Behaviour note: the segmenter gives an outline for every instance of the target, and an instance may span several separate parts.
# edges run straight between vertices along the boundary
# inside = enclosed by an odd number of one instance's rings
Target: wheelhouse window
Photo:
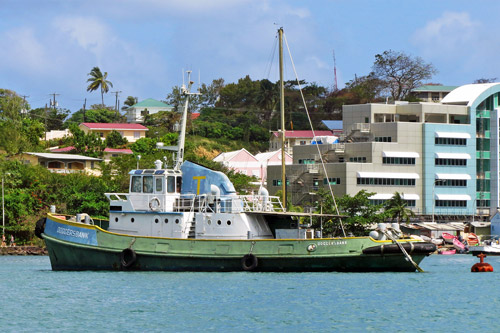
[[[163,177],[155,177],[155,192],[158,193],[163,193]]]
[[[143,176],[143,193],[153,193],[153,176]]]
[[[182,177],[181,176],[177,176],[179,177],[176,177],[176,192],[179,193],[181,192],[182,181]]]
[[[175,177],[173,176],[168,176],[167,179],[167,192],[170,193],[174,193],[175,191]]]
[[[142,192],[141,191],[142,185],[142,177],[140,176],[132,176],[131,188],[131,192],[138,193]]]

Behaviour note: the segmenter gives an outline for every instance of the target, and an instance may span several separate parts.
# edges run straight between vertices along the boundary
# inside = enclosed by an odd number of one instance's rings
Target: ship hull
[[[42,235],[45,240],[53,270],[117,270],[160,271],[243,271],[272,272],[307,272],[322,271],[367,272],[392,271],[399,272],[414,272],[415,268],[402,253],[372,254],[364,254],[363,249],[380,246],[387,242],[376,241],[368,237],[317,239],[237,240],[174,239],[168,238],[144,237],[111,233],[96,226],[70,222],[49,216],[46,221],[45,229]],[[411,256],[417,264],[430,253],[416,253]]]

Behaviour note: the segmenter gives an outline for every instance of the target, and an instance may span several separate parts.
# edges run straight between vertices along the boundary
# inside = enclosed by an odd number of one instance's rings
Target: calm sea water
[[[169,332],[209,330],[214,331],[362,331],[430,331],[434,332],[496,330],[500,327],[498,311],[500,307],[500,257],[489,257],[485,260],[493,265],[495,273],[471,273],[470,268],[478,259],[466,255],[444,256],[434,255],[425,259],[421,266],[427,273],[178,273],[152,272],[52,272],[48,257],[0,256],[0,327],[3,332],[88,332]]]

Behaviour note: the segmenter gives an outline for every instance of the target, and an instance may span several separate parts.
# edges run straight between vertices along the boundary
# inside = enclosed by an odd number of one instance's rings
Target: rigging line
[[[314,136],[315,136],[315,131],[313,127],[309,112],[306,104],[302,89],[296,70],[292,56],[289,47],[287,40],[285,35],[283,35],[284,39],[290,59],[291,63],[297,82],[301,96],[307,116],[310,125]],[[322,155],[318,143],[316,145],[318,152],[319,158],[320,158],[324,173],[327,180],[328,187],[334,204],[337,215],[340,215],[336,201],[333,192],[329,179]],[[341,217],[339,218],[340,224],[345,238],[346,236]]]
[[[275,38],[271,52],[268,62],[268,68],[266,68],[267,75],[264,76],[269,80],[271,69],[272,71],[273,64],[273,60],[274,60],[278,42],[277,33],[275,37]]]

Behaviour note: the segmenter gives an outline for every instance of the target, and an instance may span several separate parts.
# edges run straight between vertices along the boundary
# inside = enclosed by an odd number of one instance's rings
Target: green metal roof
[[[455,89],[459,87],[457,86],[453,86],[435,85],[424,85],[412,90],[414,92],[421,92],[425,91],[436,92],[442,91],[443,92],[450,92]]]
[[[130,107],[131,108],[141,108],[154,107],[169,108],[173,108],[173,106],[167,104],[157,100],[150,98],[149,98],[137,103]]]

